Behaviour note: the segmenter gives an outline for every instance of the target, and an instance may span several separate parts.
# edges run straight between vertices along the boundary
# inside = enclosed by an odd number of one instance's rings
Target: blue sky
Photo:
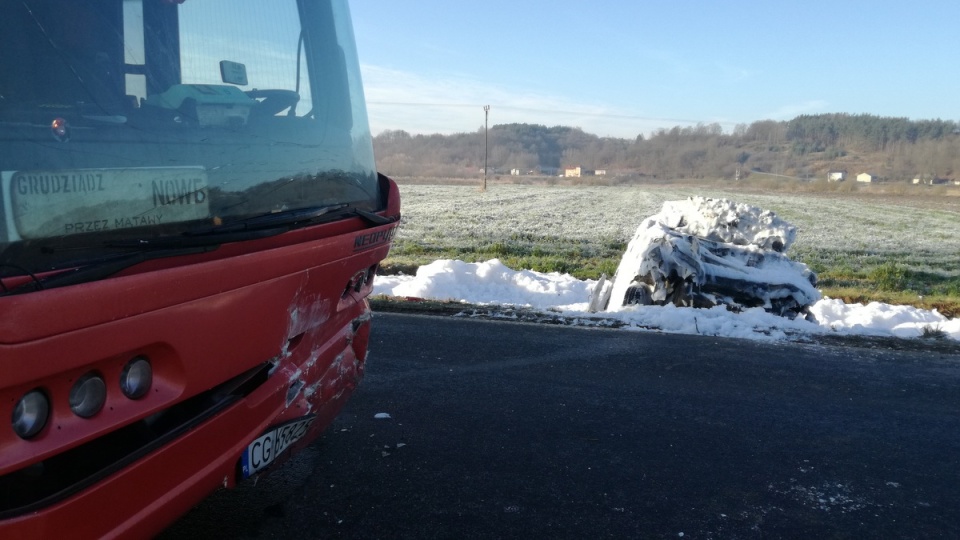
[[[490,125],[517,122],[575,126],[597,135],[633,138],[661,127],[718,122],[729,132],[737,124],[766,119],[786,120],[801,114],[837,112],[930,119],[960,120],[960,1],[780,1],[600,0],[577,2],[566,0],[411,0],[352,0],[351,7],[373,134],[395,128],[414,133],[449,133],[474,131],[484,125],[483,105],[490,105]]]

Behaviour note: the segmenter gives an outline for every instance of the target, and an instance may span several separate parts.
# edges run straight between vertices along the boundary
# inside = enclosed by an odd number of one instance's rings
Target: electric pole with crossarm
[[[484,108],[485,116],[485,147],[484,164],[484,168],[483,185],[482,190],[486,191],[487,187],[488,151],[488,122],[490,106],[485,104]]]

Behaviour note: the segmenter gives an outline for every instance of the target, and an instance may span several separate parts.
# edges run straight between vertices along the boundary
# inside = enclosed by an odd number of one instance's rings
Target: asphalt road
[[[325,437],[273,474],[213,496],[166,532],[167,538],[960,538],[960,358],[956,355],[795,344],[769,344],[727,339],[378,313],[365,381]]]

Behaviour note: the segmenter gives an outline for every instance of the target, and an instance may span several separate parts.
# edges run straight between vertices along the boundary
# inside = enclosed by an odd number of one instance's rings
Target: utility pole
[[[485,147],[484,166],[484,170],[483,185],[482,190],[486,191],[487,186],[488,154],[488,121],[490,106],[485,104],[484,108],[485,116]]]

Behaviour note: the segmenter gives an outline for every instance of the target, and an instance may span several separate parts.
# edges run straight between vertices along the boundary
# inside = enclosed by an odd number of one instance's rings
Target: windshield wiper
[[[210,251],[216,248],[207,246],[161,250],[146,250],[80,263],[76,268],[59,272],[43,278],[37,278],[34,272],[30,274],[33,279],[15,288],[0,290],[0,296],[19,294],[78,284],[103,279],[122,270],[149,260],[170,257],[203,253]]]
[[[397,221],[398,217],[385,217],[375,213],[356,208],[352,211],[371,225],[375,226],[384,225]]]
[[[290,228],[274,228],[270,229],[264,229],[197,236],[190,232],[177,235],[105,241],[104,247],[119,248],[150,249],[169,249],[207,247],[215,248],[225,243],[253,240],[277,235],[287,232]]]
[[[371,212],[352,207],[348,203],[268,213],[228,222],[221,225],[199,227],[177,235],[107,241],[101,245],[113,248],[130,249],[134,251],[108,256],[94,260],[80,261],[68,264],[75,267],[39,279],[35,278],[13,289],[0,289],[0,296],[17,294],[99,280],[132,266],[153,259],[210,252],[226,243],[252,240],[278,235],[294,229],[355,215],[374,227],[395,222],[398,218],[387,218]]]
[[[215,246],[226,243],[253,240],[277,235],[296,229],[349,216],[358,216],[373,227],[395,222],[398,218],[390,218],[344,204],[309,207],[269,213],[231,221],[218,225],[210,225],[194,228],[178,235],[107,241],[105,245],[112,248],[157,249],[188,248],[194,247]]]
[[[116,248],[161,249],[215,246],[226,243],[253,240],[278,235],[294,229],[308,226],[341,215],[338,211],[346,209],[349,205],[344,204],[303,208],[258,215],[221,224],[198,227],[177,235],[108,241],[104,245]]]
[[[221,235],[232,233],[283,228],[289,230],[295,228],[311,225],[319,221],[320,217],[329,217],[336,212],[348,208],[347,203],[333,205],[309,207],[268,213],[223,223],[224,224],[201,227],[188,231],[185,235],[192,236]]]

